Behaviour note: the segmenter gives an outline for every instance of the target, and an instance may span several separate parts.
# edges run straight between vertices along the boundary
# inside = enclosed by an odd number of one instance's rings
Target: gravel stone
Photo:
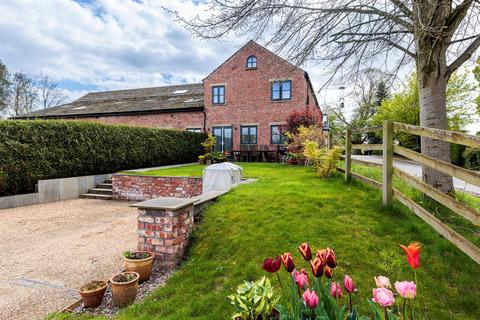
[[[152,274],[149,280],[139,284],[139,289],[135,301],[136,303],[144,298],[150,293],[156,289],[164,285],[166,281],[171,275],[173,271],[160,266],[156,262],[153,267]],[[109,285],[105,293],[105,295],[101,305],[96,308],[86,308],[82,306],[75,308],[73,312],[79,314],[84,313],[88,313],[94,315],[104,315],[108,317],[112,317],[118,313],[122,309],[117,307],[113,304],[111,286]]]
[[[80,297],[77,291],[79,287],[92,280],[106,280],[123,269],[122,253],[126,250],[135,250],[137,245],[137,210],[128,206],[129,202],[110,201],[91,199],[74,199],[36,205],[0,210],[0,248],[4,257],[0,261],[0,319],[43,319],[47,313],[61,310]]]

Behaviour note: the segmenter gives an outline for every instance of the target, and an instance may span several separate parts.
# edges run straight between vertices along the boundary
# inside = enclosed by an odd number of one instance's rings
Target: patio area
[[[94,279],[107,279],[123,267],[122,252],[127,249],[135,249],[137,244],[136,227],[137,211],[129,207],[129,202],[120,202],[85,199],[75,199],[10,209],[0,210],[2,221],[0,225],[0,240],[2,251],[0,282],[0,319],[43,319],[47,313],[59,310],[78,298],[76,289],[87,281]]]

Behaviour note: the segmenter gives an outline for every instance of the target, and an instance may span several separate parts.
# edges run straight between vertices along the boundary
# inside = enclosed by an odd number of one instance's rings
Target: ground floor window
[[[280,125],[271,125],[270,128],[270,143],[273,144],[283,144],[285,140],[285,136],[282,134],[280,129]]]
[[[241,126],[241,144],[257,144],[257,126]]]
[[[202,129],[200,128],[187,128],[186,131],[198,133],[201,133],[202,131]]]

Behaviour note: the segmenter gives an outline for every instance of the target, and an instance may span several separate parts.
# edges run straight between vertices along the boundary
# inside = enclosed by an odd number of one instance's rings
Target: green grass
[[[401,250],[398,245],[418,241],[422,244],[418,294],[423,313],[427,319],[477,319],[480,308],[480,267],[405,208],[397,203],[390,209],[382,209],[379,191],[358,182],[345,184],[340,175],[325,179],[319,178],[307,168],[274,164],[242,164],[245,176],[258,178],[258,182],[240,186],[222,197],[204,212],[202,220],[194,233],[186,262],[174,273],[165,286],[158,289],[143,301],[125,309],[116,319],[229,319],[233,309],[227,298],[244,279],[256,279],[266,274],[260,267],[264,258],[291,251],[298,265],[305,266],[296,247],[302,242],[308,241],[313,248],[333,247],[336,252],[339,264],[333,278],[342,282],[345,272],[353,277],[359,290],[354,299],[361,307],[362,314],[369,312],[366,299],[371,297],[374,275],[388,275],[392,281],[412,279],[412,273]],[[160,175],[200,175],[203,168],[199,166],[189,166],[154,172]],[[75,316],[54,315],[66,320]],[[281,275],[286,278],[286,272],[282,269]],[[271,275],[272,283],[277,284],[275,278]]]
[[[396,188],[406,195],[414,200],[452,228],[466,238],[475,245],[480,247],[480,228],[444,206],[432,200],[425,199],[422,193],[406,183],[398,177],[394,176],[394,187]],[[376,180],[382,182],[382,174],[380,169],[356,164],[352,164],[352,171],[362,175]],[[457,200],[477,210],[480,210],[480,197],[461,191],[457,191],[456,196]]]

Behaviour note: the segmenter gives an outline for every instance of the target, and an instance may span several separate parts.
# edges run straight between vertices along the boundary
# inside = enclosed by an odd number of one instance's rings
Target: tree
[[[239,0],[235,1],[212,1],[208,17],[183,20],[189,29],[204,38],[218,38],[235,31],[239,35],[252,35],[257,38],[264,35],[269,38],[267,42],[298,64],[311,60],[323,61],[332,68],[332,76],[341,69],[348,69],[346,73],[354,78],[362,66],[380,66],[394,74],[408,62],[415,62],[419,89],[420,107],[420,125],[447,130],[446,88],[450,75],[473,55],[480,45],[480,37],[478,20],[480,5],[479,0],[438,0],[433,2],[425,0],[385,0],[341,1],[327,0],[315,2],[307,0]],[[449,162],[449,143],[422,137],[422,153]],[[445,192],[453,191],[452,177],[425,167],[422,179]]]
[[[451,77],[448,83],[446,96],[448,127],[449,130],[459,131],[463,129],[474,121],[473,114],[473,94],[476,90],[475,86],[468,81],[466,74],[461,74],[455,73]],[[415,75],[412,75],[407,84],[406,89],[393,95],[390,99],[383,101],[372,120],[372,125],[379,125],[386,119],[409,124],[419,125],[420,121],[420,110],[418,82]],[[419,151],[421,146],[419,136],[404,134],[399,134],[396,137],[403,146]]]
[[[38,101],[39,107],[44,109],[60,105],[64,103],[67,99],[67,96],[60,91],[58,87],[58,83],[48,76],[42,73],[40,73],[37,80],[37,84],[39,92],[39,99]]]
[[[477,59],[475,68],[473,69],[473,73],[475,78],[477,82],[477,87],[480,92],[480,55]],[[476,98],[477,113],[480,114],[480,93]]]
[[[357,81],[351,94],[349,94],[352,98],[356,105],[351,120],[347,120],[342,109],[338,106],[333,107],[329,105],[326,109],[329,115],[332,115],[331,124],[332,132],[339,132],[344,131],[348,126],[352,129],[359,129],[371,126],[371,120],[381,102],[389,97],[389,93],[385,83],[389,80],[389,76],[377,69],[370,68],[362,71]],[[359,144],[367,142],[370,143],[381,143],[381,139],[373,133],[365,134],[352,134],[352,143]]]
[[[2,62],[0,59],[0,115],[1,115],[8,105],[8,100],[7,102],[10,87],[10,83],[9,78],[10,78],[10,74],[6,66]]]
[[[32,76],[22,72],[18,72],[13,74],[11,78],[11,82],[8,105],[9,111],[12,115],[17,116],[21,114],[29,112],[33,110],[33,107],[38,95],[37,92],[35,80]]]

